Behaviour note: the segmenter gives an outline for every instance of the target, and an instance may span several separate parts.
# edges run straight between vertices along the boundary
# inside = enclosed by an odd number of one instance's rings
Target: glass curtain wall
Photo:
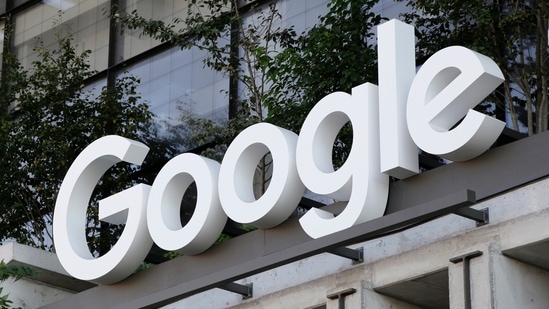
[[[113,1],[105,0],[43,0],[22,10],[16,10],[12,17],[14,32],[12,49],[25,68],[29,68],[37,56],[36,47],[41,41],[45,48],[55,48],[57,36],[72,35],[75,39],[77,51],[91,50],[90,62],[91,68],[97,71],[102,82],[90,84],[87,88],[94,86],[101,88],[104,84],[104,77],[108,74],[119,77],[126,73],[136,76],[141,80],[138,89],[143,100],[147,101],[151,110],[156,116],[160,130],[166,130],[179,122],[183,113],[216,120],[228,120],[229,99],[226,94],[229,88],[229,79],[219,73],[205,67],[203,61],[206,54],[198,49],[182,50],[141,35],[139,31],[126,31],[122,34],[118,31],[110,31],[110,21],[106,14]],[[130,12],[135,10],[144,17],[170,22],[177,18],[184,18],[187,11],[187,1],[177,0],[118,0],[116,5]],[[110,62],[109,55],[114,55]]]
[[[35,48],[40,39],[46,49],[55,47],[57,35],[71,34],[75,39],[77,51],[91,50],[90,66],[99,73],[93,81],[102,80],[95,86],[100,87],[104,84],[107,75],[117,77],[127,74],[132,74],[141,80],[138,90],[155,115],[161,130],[167,130],[179,123],[183,115],[192,115],[214,120],[227,120],[229,116],[229,78],[204,66],[204,60],[207,54],[197,48],[182,50],[141,35],[139,31],[126,31],[122,34],[118,31],[111,31],[109,18],[106,13],[115,1],[119,7],[131,12],[135,10],[143,17],[171,22],[176,18],[186,18],[188,1],[182,0],[45,0],[39,1],[10,2],[15,6],[26,3],[13,12],[11,19],[13,23],[14,33],[12,48],[24,67],[28,68],[37,55]],[[298,34],[318,22],[318,17],[326,12],[328,0],[279,0],[277,7],[282,16],[281,26],[294,25]],[[254,20],[254,16],[248,16],[249,20]]]
[[[127,66],[116,74],[131,74],[139,77],[141,81],[138,90],[149,105],[151,111],[155,114],[160,130],[169,130],[175,125],[181,122],[182,117],[195,116],[219,121],[228,119],[229,100],[226,94],[229,88],[229,79],[221,74],[204,66],[204,58],[208,55],[196,47],[186,51],[176,47],[165,49],[144,58],[140,57],[141,54],[161,45],[160,41],[141,35],[139,31],[125,31],[124,36],[118,36],[116,40],[115,57],[116,64],[129,60],[132,64]],[[166,23],[170,23],[177,18],[184,19],[187,13],[188,1],[168,0],[155,1],[149,0],[121,0],[118,5],[129,12],[135,11],[141,16],[148,19],[162,20]],[[174,28],[175,32],[182,28]],[[184,27],[179,23],[178,27]]]

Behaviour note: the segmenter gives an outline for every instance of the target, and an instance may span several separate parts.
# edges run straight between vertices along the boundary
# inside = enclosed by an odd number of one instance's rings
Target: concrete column
[[[503,309],[512,308],[544,309],[549,307],[549,295],[548,291],[549,283],[549,272],[533,266],[520,262],[499,254],[492,255],[493,277],[494,308]]]
[[[491,256],[489,244],[483,244],[472,247],[468,247],[453,254],[450,259],[471,254],[478,251],[482,252],[482,255],[456,263],[449,262],[448,268],[449,284],[450,309],[477,308],[489,309],[494,308],[493,303],[493,297],[491,289],[492,285]],[[465,297],[465,282],[464,269],[465,263],[469,263],[469,283],[468,287],[470,292],[470,306],[467,308]]]
[[[535,309],[543,309],[549,307],[549,294],[547,290],[549,283],[549,273],[545,270],[517,261],[502,255],[497,244],[484,244],[459,251],[455,256],[457,256],[480,250],[483,254],[470,260],[470,276],[471,308],[504,309],[522,308]],[[464,301],[464,283],[463,262],[454,264],[449,263],[449,276],[450,308],[455,309],[467,308]]]
[[[327,291],[326,309],[342,309],[361,308],[362,298],[362,282],[350,282],[335,288],[331,289]]]

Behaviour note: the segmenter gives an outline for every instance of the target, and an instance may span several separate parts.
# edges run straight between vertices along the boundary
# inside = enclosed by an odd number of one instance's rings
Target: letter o
[[[183,254],[190,255],[198,254],[209,248],[216,240],[224,228],[227,218],[219,202],[217,182],[219,173],[219,163],[215,161],[193,154],[181,154],[171,159],[161,170],[155,180],[151,189],[147,210],[147,216],[149,231],[154,241],[160,248],[170,251],[176,251]],[[195,210],[189,222],[183,228],[180,219],[180,211],[181,201],[186,190],[194,180],[196,183],[198,195]]]
[[[304,191],[304,187],[298,175],[295,159],[295,151],[298,138],[296,134],[288,130],[266,123],[260,123],[248,127],[238,135],[228,148],[221,166],[219,178],[219,194],[222,206],[228,216],[233,220],[240,223],[249,224],[259,228],[265,229],[273,227],[283,222],[295,209],[301,198]],[[255,200],[252,183],[254,172],[260,159],[270,151],[273,161],[272,177],[268,189],[259,199]]]

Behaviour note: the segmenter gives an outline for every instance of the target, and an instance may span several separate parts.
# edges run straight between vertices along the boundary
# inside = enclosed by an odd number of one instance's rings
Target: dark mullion
[[[4,12],[0,14],[0,18],[3,18],[7,16],[12,15],[21,11],[25,10],[30,7],[36,4],[43,2],[42,0],[31,0],[20,3],[16,3],[16,1],[14,0],[8,0],[4,2],[6,6]]]
[[[108,63],[106,72],[107,78],[107,87],[114,87],[116,79],[116,71],[115,69],[117,50],[117,43],[116,45],[118,34],[118,26],[116,25],[116,21],[112,18],[110,18],[109,23],[109,34],[108,59]],[[114,6],[119,7],[119,0],[111,0],[110,5],[110,9]]]

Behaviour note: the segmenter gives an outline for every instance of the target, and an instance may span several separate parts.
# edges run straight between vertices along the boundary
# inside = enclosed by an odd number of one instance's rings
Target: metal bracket
[[[253,297],[253,283],[248,284],[244,285],[236,283],[230,282],[218,287],[221,289],[235,293],[239,294],[243,296],[243,299],[248,299]]]
[[[348,288],[348,289],[327,295],[327,298],[331,300],[333,300],[338,299],[338,308],[341,309],[345,309],[345,297],[349,295],[353,294],[357,291],[356,290],[355,288]]]
[[[473,220],[477,222],[477,227],[480,226],[484,225],[489,223],[489,208],[486,208],[478,210],[467,207],[456,210],[456,211],[453,212],[454,214]]]
[[[460,263],[458,262],[463,262],[464,289],[464,301],[465,309],[472,309],[471,296],[471,290],[470,267],[470,259],[481,256],[483,252],[478,250],[473,252],[456,257],[449,260],[451,262],[455,264]]]
[[[363,262],[364,260],[364,248],[362,247],[356,249],[352,249],[345,247],[341,247],[328,251],[329,253],[343,257],[353,260],[353,264],[358,264]]]

